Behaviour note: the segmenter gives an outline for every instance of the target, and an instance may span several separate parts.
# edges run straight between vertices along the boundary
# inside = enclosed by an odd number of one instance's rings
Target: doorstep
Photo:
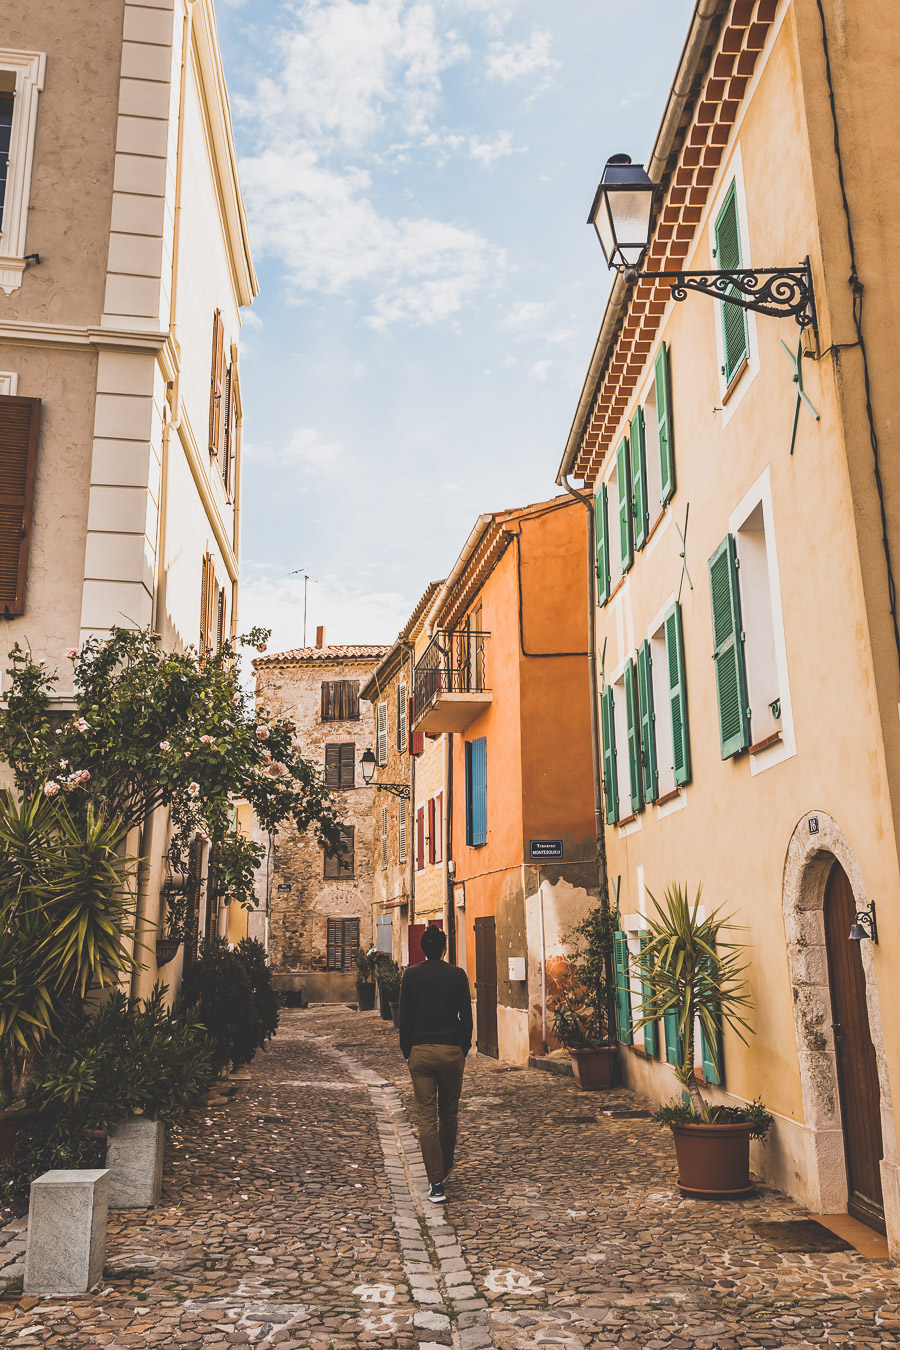
[[[566,1051],[563,1055],[551,1054],[539,1056],[529,1056],[528,1064],[530,1068],[541,1070],[563,1076],[574,1077],[570,1056]]]
[[[810,1214],[811,1218],[849,1243],[852,1247],[870,1260],[889,1261],[888,1243],[885,1236],[846,1213],[837,1214]]]

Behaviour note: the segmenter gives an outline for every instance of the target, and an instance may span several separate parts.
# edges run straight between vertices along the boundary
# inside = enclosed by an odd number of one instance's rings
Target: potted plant
[[[381,993],[381,1012],[384,1020],[391,1020],[398,1026],[399,1002],[399,996],[402,977],[402,968],[390,957],[382,955],[378,961],[377,970],[377,978]]]
[[[746,1106],[712,1105],[702,1097],[695,1064],[697,1028],[720,1073],[719,1041],[722,1024],[729,1025],[744,1042],[752,1029],[742,1014],[752,1006],[744,975],[741,944],[722,940],[722,930],[736,927],[718,908],[705,918],[700,916],[701,886],[691,902],[686,888],[675,883],[666,890],[663,907],[651,896],[658,917],[647,919],[647,934],[640,952],[633,960],[645,987],[644,1012],[633,1029],[667,1018],[674,1019],[680,1060],[673,1070],[685,1090],[684,1100],[659,1107],[653,1118],[673,1131],[681,1193],[697,1198],[736,1198],[752,1193],[749,1165],[749,1139],[765,1139],[773,1118],[758,1100]]]
[[[375,982],[375,950],[371,948],[367,951],[360,947],[355,954],[355,961],[357,972],[356,990],[358,1011],[370,1011],[374,1009],[376,987]]]
[[[574,1076],[582,1089],[591,1090],[610,1087],[614,1079],[617,1056],[617,1043],[613,1008],[612,963],[613,942],[618,920],[614,911],[602,903],[593,907],[568,937],[576,944],[566,972],[560,982],[552,1007],[554,1038],[570,1052]]]

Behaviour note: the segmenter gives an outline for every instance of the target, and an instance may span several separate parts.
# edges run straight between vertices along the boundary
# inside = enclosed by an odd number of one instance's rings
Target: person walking
[[[408,967],[403,976],[400,993],[399,1032],[401,1050],[408,1063],[417,1107],[420,1144],[430,1187],[428,1198],[434,1204],[446,1203],[444,1182],[453,1165],[458,1131],[458,1109],[466,1058],[472,1042],[472,1012],[468,978],[461,968],[442,961],[447,939],[442,929],[430,924],[420,938],[425,961]]]

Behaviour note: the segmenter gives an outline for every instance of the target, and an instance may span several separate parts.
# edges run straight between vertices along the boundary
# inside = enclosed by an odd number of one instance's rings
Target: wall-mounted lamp
[[[409,800],[411,795],[409,784],[388,783],[384,782],[372,783],[377,760],[370,746],[363,753],[360,760],[360,765],[365,786],[372,786],[376,790],[384,790],[402,799]]]
[[[643,278],[670,282],[672,299],[685,300],[688,290],[693,290],[744,308],[776,317],[793,317],[801,327],[817,327],[812,279],[808,257],[798,268],[713,270],[705,271],[640,272],[640,267],[650,243],[654,200],[657,188],[641,165],[634,165],[628,155],[618,154],[608,159],[587,220],[595,228],[608,265],[623,274],[630,283]]]
[[[872,900],[867,909],[857,912],[855,919],[848,936],[849,940],[858,941],[869,939],[878,944],[877,924],[876,919],[875,904]]]

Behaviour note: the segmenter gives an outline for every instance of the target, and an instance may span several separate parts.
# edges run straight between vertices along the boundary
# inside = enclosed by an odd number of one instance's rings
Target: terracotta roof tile
[[[286,651],[258,656],[252,663],[253,667],[272,664],[289,664],[310,661],[334,661],[359,659],[370,660],[379,660],[389,649],[388,645],[362,644],[348,644],[293,649]]]

